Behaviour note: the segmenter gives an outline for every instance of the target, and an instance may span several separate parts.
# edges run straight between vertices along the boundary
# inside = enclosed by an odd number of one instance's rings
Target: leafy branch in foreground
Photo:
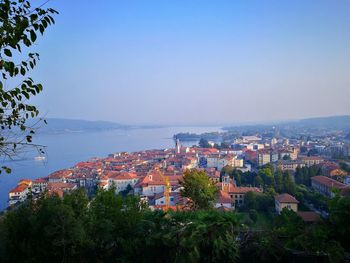
[[[51,8],[43,8],[44,4],[38,7],[32,7],[29,1],[21,0],[12,1],[6,0],[0,1],[0,70],[1,74],[0,89],[0,156],[6,158],[11,158],[18,155],[25,148],[29,146],[37,148],[41,154],[44,149],[39,145],[32,144],[32,136],[35,132],[35,127],[36,123],[28,125],[28,120],[39,116],[39,110],[33,105],[29,104],[29,99],[42,91],[43,87],[40,83],[36,83],[32,78],[28,76],[28,73],[35,68],[39,59],[39,54],[30,52],[30,48],[37,40],[38,33],[43,35],[47,28],[56,22],[52,16],[59,13]],[[11,170],[7,167],[2,167],[0,171],[10,172]]]

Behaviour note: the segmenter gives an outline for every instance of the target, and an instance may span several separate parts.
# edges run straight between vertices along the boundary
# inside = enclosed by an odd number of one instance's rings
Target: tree
[[[273,168],[271,166],[267,165],[259,169],[259,175],[262,179],[264,183],[264,185],[269,186],[275,185],[274,184]]]
[[[290,155],[284,155],[283,158],[283,160],[291,160],[291,159]]]
[[[172,212],[165,213],[162,211],[148,212],[144,214],[144,220],[141,221],[142,226],[142,230],[139,236],[141,243],[133,255],[132,260],[127,262],[198,262],[235,262],[239,255],[237,239],[238,225],[238,221],[234,213],[224,213],[214,210],[209,211],[194,211]],[[154,256],[154,251],[157,251],[157,257]]]
[[[288,194],[295,195],[296,189],[295,183],[294,182],[292,178],[292,176],[289,171],[285,171],[283,174],[283,192],[290,193]]]
[[[350,214],[350,197],[342,197],[337,195],[329,202],[330,212],[330,221],[332,229],[332,234],[341,242],[344,247],[349,247],[350,241],[350,220],[349,222]]]
[[[232,166],[228,165],[227,165],[223,167],[221,171],[221,175],[230,175],[230,176],[232,179],[231,175],[234,169]]]
[[[221,149],[226,149],[230,148],[230,143],[228,142],[222,142],[220,146]]]
[[[235,181],[237,186],[241,186],[242,172],[241,170],[235,169],[232,172],[232,177]]]
[[[120,194],[124,197],[125,197],[130,194],[132,194],[133,188],[130,184],[128,184],[125,190],[121,191]]]
[[[293,211],[287,208],[283,208],[281,214],[275,218],[275,229],[278,234],[284,237],[294,238],[296,236],[301,234],[304,229],[304,223],[301,218]],[[288,239],[288,241],[292,242],[292,239]]]
[[[118,257],[123,262],[131,262],[130,257],[132,257],[138,246],[138,242],[134,241],[138,224],[139,224],[143,214],[143,210],[139,203],[139,199],[133,196],[128,196],[124,198],[120,195],[115,195],[115,190],[113,188],[107,191],[100,190],[92,201],[89,210],[89,217],[90,223],[87,231],[91,240],[92,249],[89,249],[89,253],[96,257],[96,261],[109,262]]]
[[[313,156],[318,155],[318,150],[316,149],[310,149],[307,154],[307,156]]]
[[[255,192],[250,191],[245,194],[244,201],[244,206],[245,210],[249,211],[251,209],[256,209],[257,205],[256,200],[257,196]]]
[[[251,220],[252,220],[255,224],[258,218],[258,214],[256,210],[254,209],[250,209],[249,212],[249,216]]]
[[[340,162],[339,164],[340,168],[348,173],[350,173],[350,165],[349,165],[345,162]]]
[[[83,221],[78,216],[71,205],[73,202],[66,202],[54,194],[46,197],[45,196],[34,202],[30,200],[22,205],[17,209],[7,213],[1,218],[0,223],[1,248],[3,249],[0,256],[2,262],[46,262],[49,257],[54,262],[77,262],[80,257],[82,249],[87,244],[86,234]],[[73,199],[78,196],[74,195]]]
[[[321,173],[321,169],[318,166],[314,165],[310,167],[301,167],[303,168],[297,167],[295,175],[295,180],[297,184],[303,184],[307,186],[310,186],[311,184],[311,177],[322,174]]]
[[[190,199],[190,205],[193,210],[209,209],[213,207],[214,201],[216,199],[217,189],[215,185],[206,174],[205,172],[194,169],[193,170],[189,170],[184,173],[184,177],[179,183],[183,188],[181,191],[181,195]]]
[[[198,147],[205,148],[211,148],[211,146],[207,140],[203,138],[201,138],[198,145],[200,146]]]
[[[277,170],[274,175],[275,186],[275,190],[278,192],[282,192],[283,188],[283,174],[281,170]]]
[[[237,230],[236,228],[238,224],[236,217],[233,213],[222,213],[215,211],[200,211],[190,218],[190,222],[179,221],[186,226],[182,227],[180,223],[178,230],[174,233],[181,237],[179,244],[182,249],[180,251],[182,252],[175,261],[176,262],[236,262],[239,254],[238,249],[238,245],[236,240]]]
[[[256,184],[256,180],[257,174],[254,172],[250,172],[248,171],[241,174],[241,185],[258,185]]]
[[[259,187],[263,186],[264,182],[260,175],[257,175],[254,179],[254,185],[258,187]]]
[[[283,245],[276,235],[272,232],[265,233],[255,232],[248,232],[241,242],[240,247],[240,262],[283,262],[283,257],[286,253],[285,249],[284,249]]]
[[[274,209],[274,197],[275,193],[272,188],[272,190],[269,189],[265,192],[267,193],[257,194],[256,197],[256,209],[261,212],[267,213],[273,211]]]
[[[37,146],[39,151],[43,152],[42,148],[32,143],[32,135],[35,133],[33,125],[28,125],[28,120],[39,116],[39,111],[35,106],[28,104],[28,100],[42,91],[43,88],[41,84],[35,83],[33,79],[27,76],[28,72],[34,69],[40,54],[29,52],[31,46],[36,43],[38,32],[43,35],[48,26],[55,22],[52,15],[59,13],[50,7],[45,9],[41,6],[36,8],[32,7],[29,1],[23,0],[4,0],[0,2],[0,33],[1,37],[0,42],[0,71],[2,78],[0,82],[0,126],[1,130],[0,141],[0,155],[7,158],[11,158],[20,152],[21,149],[30,146]],[[2,167],[8,173],[12,171],[7,167]],[[20,83],[14,86],[13,83]]]

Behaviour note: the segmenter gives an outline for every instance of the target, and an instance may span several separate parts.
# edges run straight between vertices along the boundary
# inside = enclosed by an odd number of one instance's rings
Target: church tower
[[[178,138],[175,138],[175,153],[178,154],[180,153],[181,146],[180,141]]]

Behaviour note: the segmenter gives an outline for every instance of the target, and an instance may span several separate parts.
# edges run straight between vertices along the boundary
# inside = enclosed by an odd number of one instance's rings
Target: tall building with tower
[[[181,145],[180,141],[176,136],[175,141],[175,153],[178,154],[179,154],[181,149]]]

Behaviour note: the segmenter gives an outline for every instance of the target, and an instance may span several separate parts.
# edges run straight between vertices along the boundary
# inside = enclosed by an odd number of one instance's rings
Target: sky
[[[44,85],[44,92],[33,100],[47,117],[93,120],[105,120],[128,124],[218,124],[258,122],[297,119],[309,117],[350,114],[350,0],[286,0],[282,1],[224,0],[168,0],[142,0],[84,0],[52,0],[46,5],[60,11],[55,23],[33,49],[39,52],[41,60],[32,76]]]

